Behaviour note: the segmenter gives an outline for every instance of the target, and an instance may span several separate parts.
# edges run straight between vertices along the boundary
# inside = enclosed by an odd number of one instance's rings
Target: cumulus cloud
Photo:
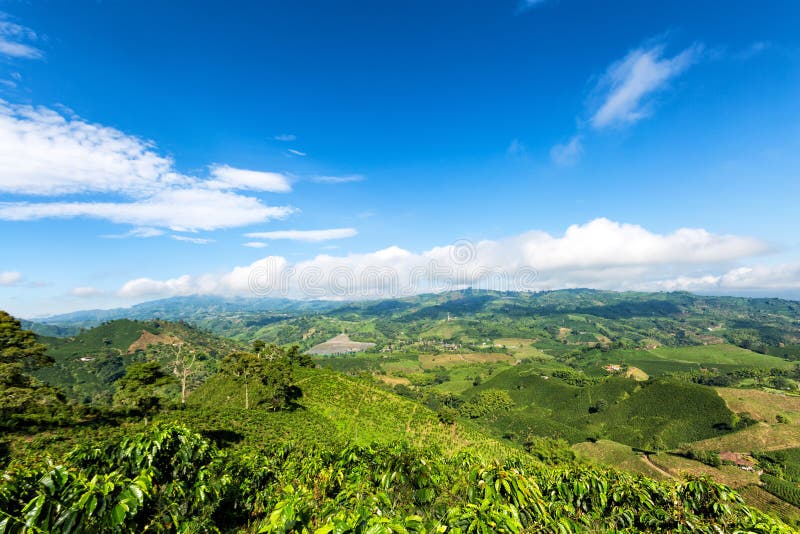
[[[560,166],[571,166],[576,164],[582,155],[583,151],[582,139],[580,135],[575,135],[568,141],[562,144],[558,144],[552,147],[550,155],[553,162]]]
[[[0,286],[11,286],[16,285],[22,282],[23,278],[20,272],[12,271],[0,271]]]
[[[205,183],[206,186],[215,189],[232,189],[261,191],[279,193],[286,193],[292,190],[290,177],[280,173],[257,171],[233,168],[227,165],[213,165],[210,170],[214,179]]]
[[[33,45],[39,38],[37,34],[30,28],[8,21],[4,13],[0,12],[0,55],[5,55],[10,57],[28,59],[37,59],[43,56],[42,51]]]
[[[611,289],[629,289],[645,283],[655,287],[671,273],[715,268],[770,251],[765,243],[750,237],[714,234],[702,229],[682,228],[668,234],[657,234],[637,225],[619,223],[605,219],[597,219],[584,224],[571,226],[561,235],[533,231],[501,240],[463,241],[417,253],[394,246],[369,253],[338,256],[323,254],[312,259],[292,264],[282,256],[270,256],[246,266],[237,267],[225,274],[186,275],[168,280],[139,279],[130,281],[120,289],[120,296],[132,298],[197,294],[243,295],[262,295],[321,298],[344,298],[401,296],[426,291],[436,291],[469,286],[514,290],[533,290],[588,286]]]
[[[146,195],[170,186],[185,184],[191,180],[174,172],[172,159],[156,154],[153,143],[123,133],[116,129],[87,122],[75,117],[67,117],[51,109],[21,105],[12,105],[0,99],[0,191],[15,194],[51,196],[76,193],[97,192],[123,193],[139,196]]]
[[[681,276],[671,279],[656,281],[649,287],[672,291],[678,290],[695,291],[738,291],[771,290],[783,291],[800,289],[800,264],[781,264],[777,265],[759,265],[734,268],[720,274],[708,274],[697,276]]]
[[[288,206],[273,207],[237,191],[252,191],[280,193],[291,191],[290,179],[282,174],[234,168],[227,165],[215,165],[210,168],[210,178],[204,179],[183,175],[175,171],[173,159],[158,154],[153,143],[114,129],[46,108],[10,104],[0,99],[0,191],[14,195],[55,197],[88,193],[127,197],[131,200],[20,202],[0,202],[0,220],[24,221],[49,218],[91,217],[138,227],[129,232],[108,237],[152,237],[163,233],[162,228],[183,231],[209,230],[249,225],[289,216],[295,209]]]
[[[689,67],[699,59],[703,51],[703,45],[694,44],[672,57],[664,57],[664,44],[656,44],[651,46],[638,48],[631,51],[622,59],[610,65],[596,86],[594,93],[600,97],[600,104],[594,112],[590,120],[591,125],[596,129],[600,129],[634,123],[650,114],[651,103],[647,100],[649,96],[665,88],[670,81],[686,71]]]
[[[249,242],[243,243],[244,248],[245,247],[259,249],[268,247],[268,243],[260,242],[256,241],[254,242]]]
[[[278,240],[289,240],[309,242],[318,242],[336,239],[349,238],[357,235],[357,231],[352,228],[337,228],[335,229],[311,230],[289,230],[248,233],[244,236],[257,239]]]

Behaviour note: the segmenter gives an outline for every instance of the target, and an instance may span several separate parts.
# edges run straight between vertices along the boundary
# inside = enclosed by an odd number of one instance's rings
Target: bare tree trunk
[[[249,397],[248,382],[246,379],[245,384],[245,408],[248,409],[249,409]]]
[[[176,356],[173,369],[173,373],[180,379],[181,385],[181,401],[182,405],[185,405],[186,399],[187,379],[196,360],[196,355],[193,350],[190,363],[182,356],[183,343],[174,345],[177,347]]]

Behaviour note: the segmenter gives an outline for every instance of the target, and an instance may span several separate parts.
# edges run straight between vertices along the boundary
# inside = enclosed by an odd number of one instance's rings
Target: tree
[[[181,342],[173,345],[176,350],[176,356],[173,365],[173,374],[177,377],[180,382],[181,388],[181,404],[185,405],[186,400],[187,380],[192,371],[192,368],[196,360],[196,354],[194,350],[184,352],[183,349],[184,344]]]
[[[223,360],[222,365],[222,371],[244,386],[245,405],[245,409],[249,409],[250,405],[249,400],[249,383],[255,378],[260,378],[263,372],[265,360],[261,355],[240,351],[229,353]]]
[[[124,376],[116,382],[117,389],[114,395],[114,404],[127,410],[139,413],[145,416],[145,422],[148,415],[160,409],[162,398],[156,389],[175,380],[162,370],[158,362],[133,363],[128,367]]]
[[[301,367],[315,367],[315,363],[309,354],[300,352],[299,346],[293,345],[286,353],[290,361],[293,365],[297,365]]]
[[[58,389],[47,386],[30,376],[31,371],[43,366],[52,365],[53,361],[46,353],[46,347],[37,341],[35,334],[31,331],[22,329],[20,322],[7,313],[0,310],[0,426],[12,426],[20,416],[31,417],[52,416],[63,411],[66,406],[63,394]]]
[[[265,401],[273,411],[277,411],[289,407],[294,399],[298,398],[301,395],[298,387],[292,385],[292,363],[287,353],[278,349],[281,354],[268,361],[264,367],[261,382],[265,389]]]
[[[53,359],[45,354],[46,347],[37,341],[35,334],[31,331],[22,329],[19,321],[4,311],[0,311],[0,364],[9,365],[20,365],[27,371],[47,365],[52,365]]]
[[[262,387],[260,391],[263,403],[267,404],[271,409],[276,411],[289,407],[293,401],[301,396],[301,390],[292,383],[293,377],[293,364],[304,365],[304,358],[300,356],[298,347],[283,349],[275,345],[265,345],[260,347],[260,353],[234,352],[225,357],[222,364],[222,372],[233,378],[239,383],[243,385],[245,400],[245,409],[250,409],[250,384],[254,381],[260,382]]]

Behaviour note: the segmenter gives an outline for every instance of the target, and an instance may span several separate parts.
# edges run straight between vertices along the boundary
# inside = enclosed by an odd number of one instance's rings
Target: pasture
[[[661,376],[668,373],[696,371],[703,369],[716,369],[720,371],[728,371],[747,368],[770,369],[790,369],[793,363],[778,357],[758,353],[727,344],[715,344],[683,347],[660,347],[652,349],[617,349],[606,352],[594,351],[584,356],[581,362],[587,373],[597,376],[604,374],[603,367],[610,364],[624,364],[639,369],[649,376]]]

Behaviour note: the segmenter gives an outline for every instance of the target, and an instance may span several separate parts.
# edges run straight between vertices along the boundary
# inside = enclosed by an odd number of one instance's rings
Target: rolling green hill
[[[71,397],[81,402],[107,404],[110,399],[113,382],[122,376],[129,363],[141,361],[159,361],[166,369],[176,355],[177,347],[196,355],[196,362],[191,377],[190,390],[199,385],[212,372],[217,369],[217,361],[239,345],[235,342],[217,337],[185,323],[172,323],[160,321],[139,321],[120,319],[83,331],[73,337],[61,338],[40,338],[47,346],[47,354],[55,360],[54,366],[41,368],[35,373],[38,378],[62,389]]]
[[[442,424],[435,413],[425,406],[387,391],[367,381],[320,369],[295,369],[295,383],[303,391],[295,410],[273,413],[258,408],[263,388],[257,382],[250,385],[250,402],[256,409],[244,410],[244,398],[243,387],[222,374],[215,375],[189,396],[188,404],[191,409],[177,416],[182,421],[190,421],[195,428],[213,431],[222,429],[241,434],[241,440],[252,443],[278,443],[285,442],[314,443],[322,445],[353,443],[357,444],[388,443],[395,441],[407,441],[418,447],[434,447],[453,454],[461,450],[471,450],[480,452],[488,457],[505,457],[511,454],[521,454],[521,448],[488,437],[469,422],[452,425]]]
[[[653,449],[675,448],[681,444],[731,432],[736,424],[736,417],[712,388],[681,382],[662,380],[640,382],[620,377],[611,377],[581,385],[574,385],[552,374],[548,375],[531,366],[518,366],[502,372],[463,394],[468,402],[477,400],[484,391],[505,391],[514,403],[509,409],[480,416],[479,420],[499,434],[511,435],[520,440],[531,434],[560,437],[574,443],[588,439],[606,438],[632,446]]]

